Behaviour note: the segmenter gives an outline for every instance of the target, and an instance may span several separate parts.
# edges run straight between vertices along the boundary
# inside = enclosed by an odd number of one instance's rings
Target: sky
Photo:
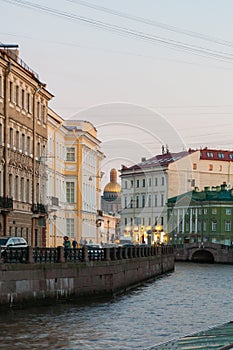
[[[103,184],[109,181],[109,170],[114,167],[120,170],[121,164],[130,165],[140,162],[142,157],[150,157],[161,152],[162,145],[166,145],[170,152],[175,152],[190,148],[210,147],[221,149],[232,149],[233,81],[233,24],[232,20],[233,0],[87,0],[0,0],[0,17],[1,23],[0,42],[7,44],[18,44],[21,58],[34,70],[38,73],[41,81],[47,84],[48,89],[54,96],[49,106],[64,119],[87,119],[96,127],[105,157],[102,165],[104,173]]]

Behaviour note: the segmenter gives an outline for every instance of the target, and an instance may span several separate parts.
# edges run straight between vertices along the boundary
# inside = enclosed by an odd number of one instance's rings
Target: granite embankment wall
[[[161,248],[156,255],[105,261],[84,261],[76,263],[70,262],[65,262],[53,264],[44,263],[40,264],[36,263],[22,264],[12,264],[4,263],[0,264],[0,308],[9,307],[40,304],[62,299],[67,300],[74,298],[77,300],[80,298],[94,296],[104,296],[111,295],[118,292],[123,292],[147,280],[167,272],[174,270],[174,257],[173,250],[166,249],[164,252]]]

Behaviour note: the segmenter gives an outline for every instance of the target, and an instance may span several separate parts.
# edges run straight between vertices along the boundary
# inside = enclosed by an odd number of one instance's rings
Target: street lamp
[[[109,228],[110,220],[107,220],[107,243],[109,243]]]

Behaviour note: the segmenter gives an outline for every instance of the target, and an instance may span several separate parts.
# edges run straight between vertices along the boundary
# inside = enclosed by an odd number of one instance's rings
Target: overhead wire
[[[5,2],[23,7],[35,8],[53,15],[60,16],[72,20],[77,20],[82,22],[96,27],[100,29],[116,33],[125,36],[125,35],[133,37],[138,39],[152,42],[156,42],[164,46],[172,48],[176,50],[181,50],[193,54],[201,56],[208,57],[231,63],[233,63],[233,55],[229,53],[223,52],[216,50],[209,49],[204,47],[193,45],[189,45],[185,43],[178,41],[165,38],[139,31],[137,31],[124,27],[112,24],[86,17],[80,16],[63,11],[54,9],[27,1],[19,0],[1,0]]]
[[[108,8],[98,5],[90,3],[86,1],[80,0],[64,0],[67,2],[78,4],[82,6],[94,9],[98,11],[104,12],[115,16],[127,19],[145,24],[157,27],[173,32],[189,36],[190,37],[196,38],[217,44],[226,46],[231,47],[233,47],[233,42],[228,41],[224,40],[200,33],[184,29],[154,20],[148,19],[141,17],[128,14],[124,12]]]

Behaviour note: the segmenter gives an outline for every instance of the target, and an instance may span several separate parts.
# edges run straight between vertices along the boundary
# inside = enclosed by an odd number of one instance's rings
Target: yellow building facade
[[[100,243],[99,231],[97,225],[101,194],[101,162],[104,156],[100,148],[101,143],[97,137],[97,130],[90,122],[79,120],[64,120],[53,111],[49,109],[48,120],[48,139],[47,154],[45,158],[47,169],[48,178],[47,185],[48,210],[47,233],[46,245],[51,247],[63,244],[63,238],[66,234],[71,240],[75,240],[80,244],[88,242]]]

